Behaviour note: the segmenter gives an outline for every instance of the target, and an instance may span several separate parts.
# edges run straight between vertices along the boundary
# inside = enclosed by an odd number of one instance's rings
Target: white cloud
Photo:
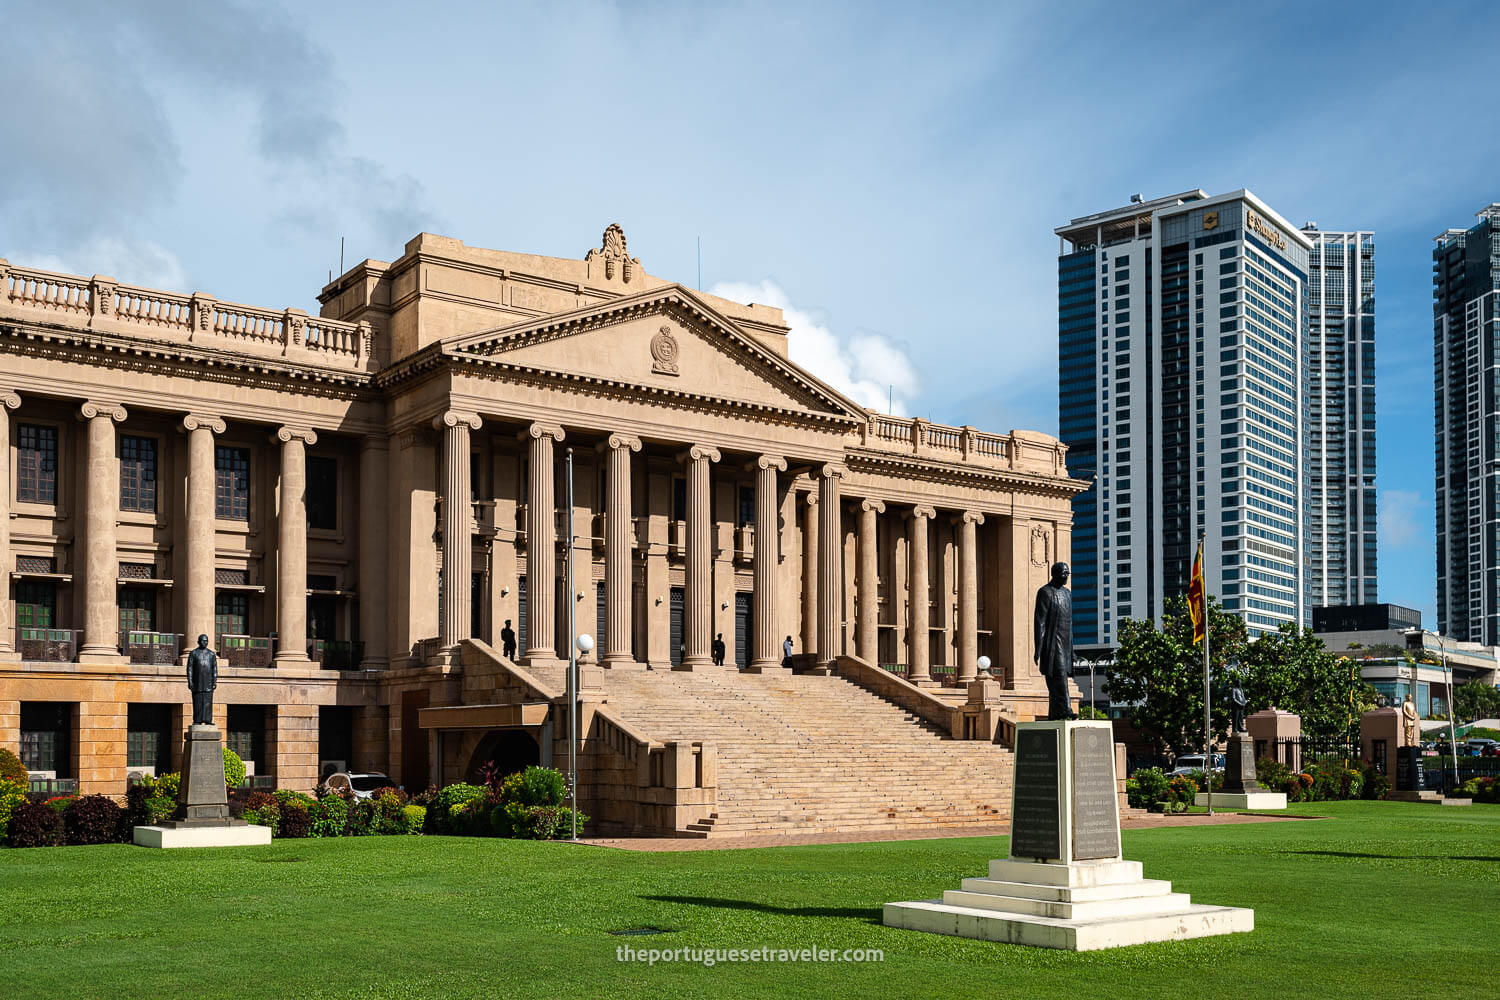
[[[1393,489],[1381,490],[1378,523],[1381,546],[1394,549],[1406,547],[1416,543],[1429,544],[1431,539],[1432,505],[1429,499],[1416,491]]]
[[[177,257],[164,247],[149,241],[129,241],[112,237],[95,236],[85,240],[65,256],[16,250],[7,251],[3,256],[15,265],[72,274],[89,276],[96,274],[106,275],[126,284],[176,291],[189,291],[186,273]]]
[[[708,290],[711,294],[735,301],[761,304],[781,309],[789,329],[789,352],[791,360],[851,398],[862,406],[900,415],[909,413],[911,399],[920,391],[920,381],[914,364],[902,346],[879,334],[860,332],[843,339],[812,314],[793,305],[780,287],[768,279],[758,283],[738,282],[719,282]]]

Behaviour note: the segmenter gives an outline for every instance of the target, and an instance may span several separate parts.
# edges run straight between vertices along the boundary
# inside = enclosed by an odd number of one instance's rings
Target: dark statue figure
[[[1247,698],[1243,690],[1237,682],[1230,687],[1229,698],[1230,708],[1232,717],[1231,726],[1231,733],[1246,733],[1246,714]]]
[[[197,647],[189,653],[186,666],[188,686],[193,695],[193,725],[213,725],[212,701],[217,684],[217,660],[215,652],[208,648],[208,635],[200,635],[197,640]]]
[[[1047,682],[1049,697],[1048,721],[1075,719],[1067,687],[1073,661],[1071,592],[1065,587],[1071,573],[1067,563],[1059,562],[1052,565],[1050,582],[1037,591],[1035,610],[1035,660]]]

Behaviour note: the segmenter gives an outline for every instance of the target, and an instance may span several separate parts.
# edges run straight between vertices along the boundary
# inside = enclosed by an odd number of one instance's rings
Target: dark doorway
[[[353,756],[354,708],[347,706],[319,706],[318,748],[320,781],[326,777],[324,762],[344,762],[340,770],[349,770],[355,767]]]
[[[674,665],[681,664],[684,654],[684,623],[685,589],[680,587],[672,587],[670,593],[670,662]]]
[[[428,706],[430,693],[425,689],[403,691],[401,699],[401,783],[408,792],[413,794],[425,791],[430,783],[429,745],[427,732],[419,727],[419,710]]]
[[[246,762],[254,765],[253,771],[258,776],[274,773],[269,761],[263,760],[265,753],[266,714],[264,705],[228,705],[226,716],[226,746]]]
[[[741,668],[749,666],[752,653],[753,605],[754,593],[740,592],[735,594],[735,655],[736,665]]]
[[[500,775],[509,775],[540,763],[540,747],[529,731],[520,729],[494,731],[483,737],[468,762],[464,781],[482,785],[486,766],[492,762]]]

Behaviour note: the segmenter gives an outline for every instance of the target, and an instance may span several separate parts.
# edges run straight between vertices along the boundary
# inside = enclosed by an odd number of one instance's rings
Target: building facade
[[[1075,219],[1059,229],[1060,432],[1074,477],[1093,478],[1093,487],[1075,501],[1075,586],[1079,644],[1112,644],[1122,617],[1159,619],[1169,598],[1186,593],[1199,536],[1204,534],[1207,585],[1228,609],[1244,616],[1253,635],[1308,618],[1309,468],[1307,455],[1308,239],[1247,190],[1215,196],[1196,190]]]
[[[1478,213],[1479,222],[1470,229],[1451,229],[1437,238],[1434,250],[1434,337],[1436,552],[1438,631],[1459,640],[1500,645],[1500,459],[1500,405],[1496,402],[1497,337],[1500,333],[1500,203],[1493,203]]]
[[[1031,599],[1053,560],[1070,558],[1072,483],[1059,441],[1039,433],[993,434],[867,412],[789,360],[781,311],[717,298],[648,275],[612,225],[597,248],[576,260],[486,250],[421,233],[395,262],[364,261],[322,289],[318,316],[0,264],[0,570],[0,744],[17,750],[30,769],[118,796],[131,769],[176,768],[190,703],[179,663],[200,632],[219,650],[216,722],[255,772],[285,787],[310,789],[329,764],[385,772],[411,789],[472,772],[496,742],[518,737],[545,761],[563,735],[561,675],[575,633],[599,636],[582,679],[593,796],[616,777],[644,802],[672,801],[677,764],[644,722],[608,709],[610,672],[781,672],[788,638],[799,669],[884,667],[900,697],[933,712],[960,701],[982,655],[990,657],[1010,712],[1025,719],[1046,697],[1030,655]],[[712,784],[708,740],[698,742],[687,789]],[[715,636],[727,644],[724,667],[711,664]],[[501,638],[508,622],[517,634],[514,658]]]
[[[1308,578],[1313,607],[1367,604],[1377,599],[1377,520],[1375,382],[1375,239],[1369,231],[1325,231],[1310,223],[1301,230],[1312,244],[1309,254],[1308,410],[1309,525]]]

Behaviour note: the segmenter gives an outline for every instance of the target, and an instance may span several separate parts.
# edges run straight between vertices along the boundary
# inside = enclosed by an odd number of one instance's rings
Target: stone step
[[[1172,883],[1168,880],[1144,879],[1134,882],[1124,882],[1091,886],[1071,887],[1031,883],[1011,882],[985,878],[967,878],[962,880],[961,889],[970,892],[1020,897],[1059,902],[1089,902],[1134,897],[1169,895]]]
[[[1066,920],[1093,920],[1129,916],[1146,916],[1183,912],[1191,905],[1190,896],[1184,893],[1134,895],[1122,898],[1082,902],[1064,902],[960,890],[946,890],[943,895],[943,902],[950,905],[987,909],[1009,913],[1048,917]]]

